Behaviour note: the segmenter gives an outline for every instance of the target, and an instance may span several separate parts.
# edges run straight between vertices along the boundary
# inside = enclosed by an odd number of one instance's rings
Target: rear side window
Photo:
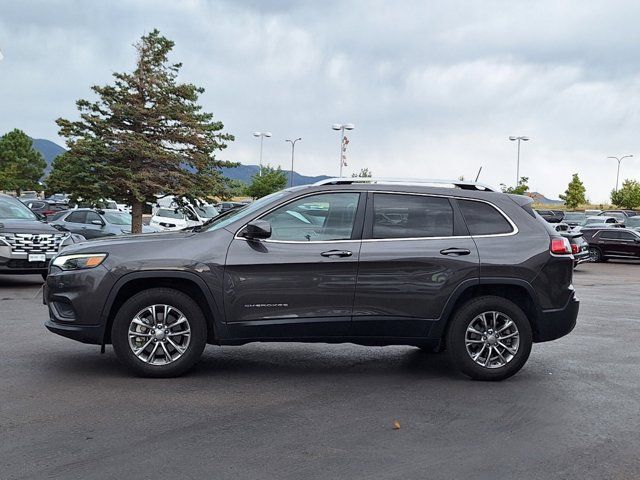
[[[73,223],[85,223],[86,215],[86,211],[81,211],[79,212],[73,212],[68,215],[65,219],[66,222]]]
[[[494,207],[487,203],[477,201],[463,200],[458,200],[459,205],[470,233],[472,235],[481,235],[504,234],[513,232],[513,227],[501,213]]]
[[[453,211],[448,198],[412,195],[384,194],[373,194],[373,210],[374,214],[373,229],[373,239],[398,238],[446,237],[453,235]]]
[[[603,231],[599,233],[599,237],[603,239],[613,240],[614,239],[619,239],[620,237],[620,232],[616,231]]]

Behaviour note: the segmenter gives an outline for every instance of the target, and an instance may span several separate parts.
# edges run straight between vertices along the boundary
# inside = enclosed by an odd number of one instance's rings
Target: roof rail
[[[429,186],[444,187],[448,186],[465,190],[473,190],[495,192],[494,188],[482,183],[456,180],[430,179],[389,178],[361,177],[337,177],[322,180],[312,184],[316,186],[327,185],[346,185],[362,183],[381,184],[395,184],[421,186]]]

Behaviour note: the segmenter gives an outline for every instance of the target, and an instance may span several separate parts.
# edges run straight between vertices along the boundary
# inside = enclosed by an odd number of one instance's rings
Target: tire
[[[606,261],[604,257],[603,256],[602,251],[597,247],[590,247],[589,250],[592,262],[598,263]]]
[[[514,303],[504,298],[495,296],[483,296],[469,301],[456,311],[450,323],[446,339],[447,348],[456,367],[464,374],[476,380],[495,381],[503,380],[516,374],[525,364],[531,351],[532,343],[532,331],[530,322],[522,310]],[[480,333],[495,331],[485,337],[469,331],[470,326]],[[485,322],[481,321],[485,313]],[[502,328],[506,325],[510,325],[508,328]],[[477,355],[477,360],[471,357]],[[508,319],[514,323],[509,324]]]
[[[115,353],[120,361],[132,372],[142,377],[173,377],[182,375],[192,368],[200,358],[206,344],[207,334],[206,320],[197,303],[189,296],[177,290],[166,288],[153,288],[141,292],[133,296],[125,302],[116,314],[112,327],[111,338]],[[133,351],[138,348],[139,356]],[[153,318],[156,324],[152,327]]]

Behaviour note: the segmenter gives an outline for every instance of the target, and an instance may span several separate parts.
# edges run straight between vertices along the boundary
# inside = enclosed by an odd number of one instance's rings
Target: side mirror
[[[272,232],[270,222],[263,220],[254,220],[246,225],[239,235],[245,238],[250,239],[265,239],[271,237]]]
[[[93,220],[92,219],[91,224],[100,226],[104,226],[104,223],[100,220]]]

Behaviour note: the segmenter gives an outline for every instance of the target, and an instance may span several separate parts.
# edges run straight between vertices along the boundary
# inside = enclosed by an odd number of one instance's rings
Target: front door
[[[364,200],[360,201],[361,194],[357,192],[329,192],[304,196],[274,209],[260,218],[271,223],[272,237],[264,240],[249,240],[236,236],[230,246],[227,254],[224,281],[224,304],[227,322],[233,337],[288,337],[345,335],[348,331],[352,311],[361,240]]]
[[[360,336],[409,337],[425,337],[433,323],[439,318],[446,303],[454,289],[464,281],[477,282],[479,273],[479,260],[476,245],[469,236],[460,214],[454,214],[454,205],[445,197],[412,194],[372,193],[368,202],[364,237],[360,255],[360,263],[354,308],[353,325],[354,334]]]

